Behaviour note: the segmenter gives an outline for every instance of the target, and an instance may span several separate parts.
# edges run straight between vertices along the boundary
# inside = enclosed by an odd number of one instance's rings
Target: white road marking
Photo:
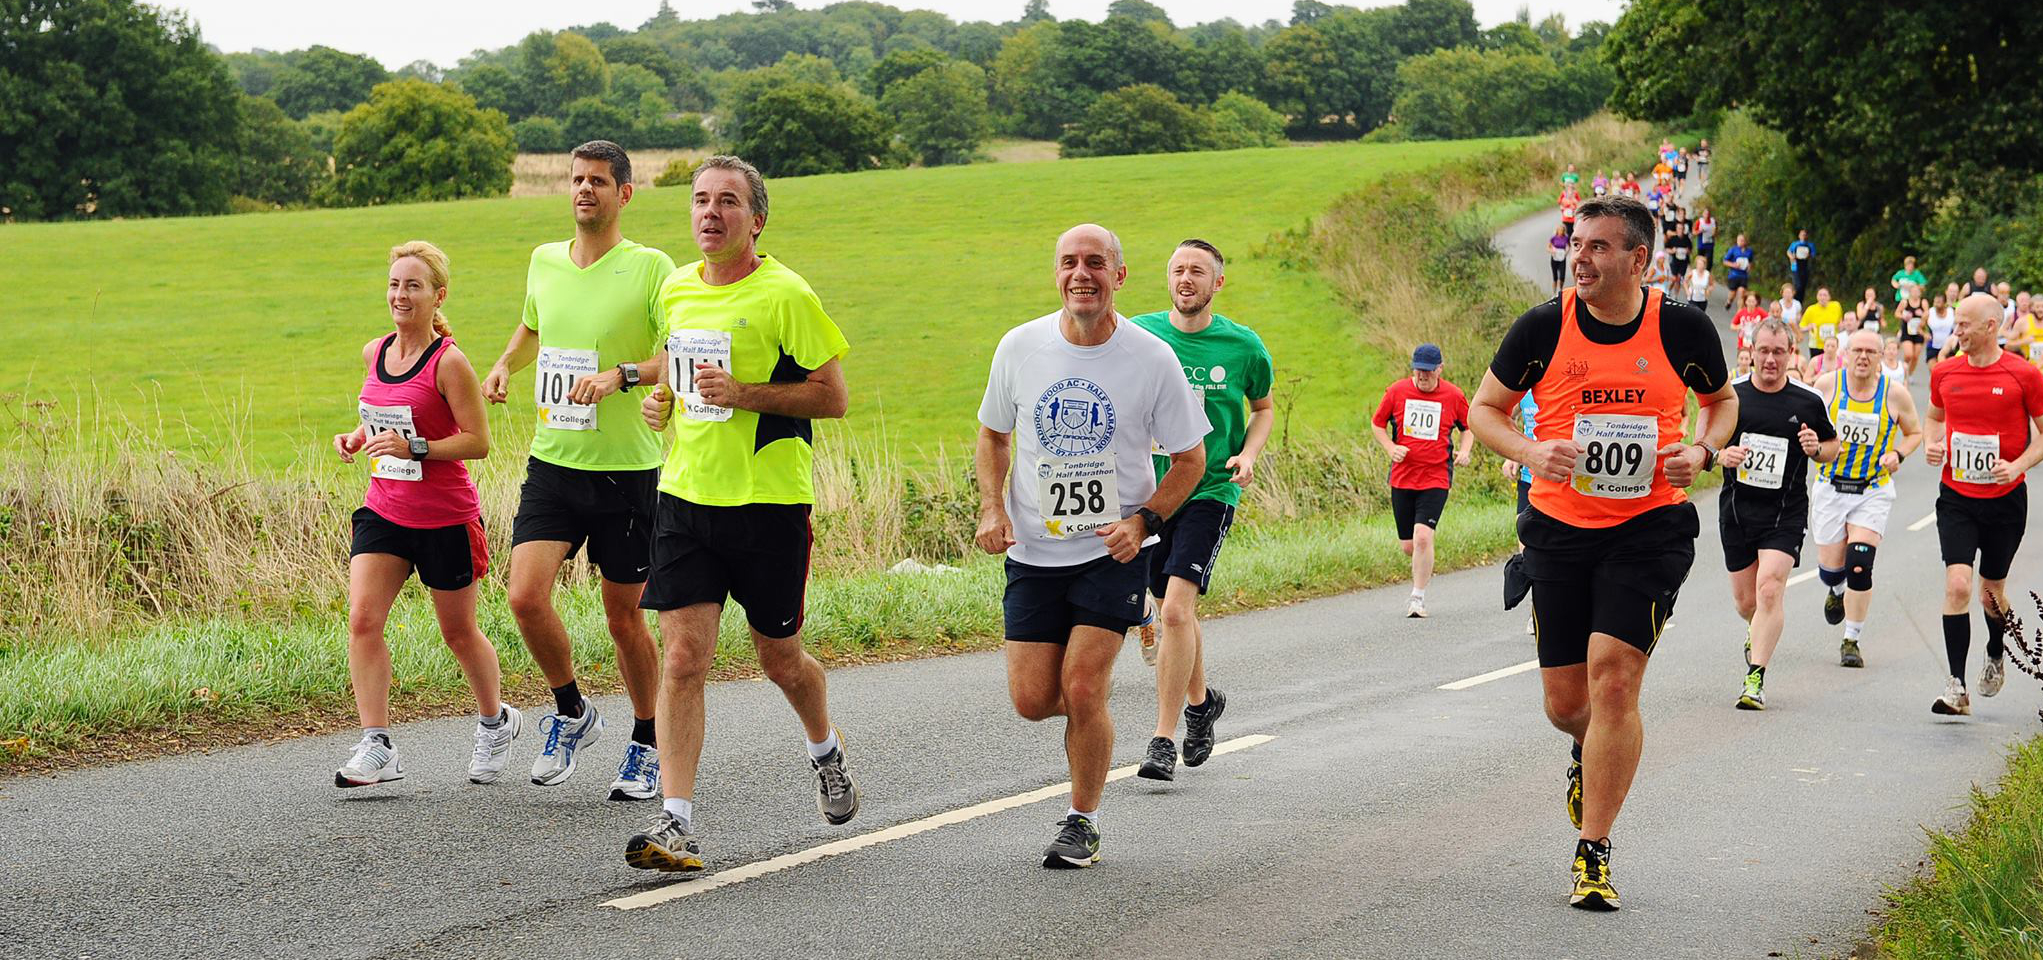
[[[604,902],[602,906],[623,910],[635,910],[698,895],[838,855],[845,854],[1069,794],[1072,785],[1067,782],[950,811],[838,841],[713,873],[697,882],[678,881],[668,885]],[[1257,746],[1277,739],[1272,735],[1254,734],[1219,743],[1212,752],[1215,756]],[[1111,782],[1133,776],[1139,767],[1131,765],[1112,770],[1106,779]]]
[[[1465,679],[1442,685],[1436,689],[1455,691],[1466,689],[1484,683],[1529,671],[1538,667],[1538,660],[1534,659]]]
[[[1818,575],[1818,570],[1813,569],[1790,577],[1786,582],[1786,586],[1792,586],[1811,579]]]
[[[1909,526],[1907,530],[1911,532],[1919,531],[1935,522],[1937,514],[1933,511]]]

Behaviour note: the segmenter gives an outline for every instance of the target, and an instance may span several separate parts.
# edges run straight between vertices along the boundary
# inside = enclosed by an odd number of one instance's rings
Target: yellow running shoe
[[[1578,843],[1573,866],[1574,884],[1569,904],[1579,909],[1603,911],[1617,911],[1620,906],[1619,896],[1610,882],[1610,847],[1607,840],[1600,842],[1582,839]]]
[[[1583,817],[1583,790],[1582,767],[1580,761],[1572,761],[1567,773],[1568,785],[1566,796],[1566,806],[1571,823],[1577,831],[1581,828]]]

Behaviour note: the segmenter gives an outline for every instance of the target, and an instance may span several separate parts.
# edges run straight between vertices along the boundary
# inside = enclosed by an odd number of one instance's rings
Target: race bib
[[[1440,402],[1409,399],[1404,404],[1402,427],[1402,434],[1411,439],[1438,440],[1440,433],[1442,408]]]
[[[2043,362],[2043,341],[2034,341],[2027,345],[2027,353],[2028,359],[2032,362]]]
[[[410,405],[380,406],[362,403],[358,407],[361,421],[365,427],[367,438],[372,439],[381,433],[396,432],[408,442],[416,436]],[[376,478],[403,481],[418,481],[423,479],[423,462],[406,457],[373,457],[371,475]]]
[[[1992,467],[1999,457],[1999,435],[1976,435],[1953,432],[1951,438],[1949,454],[1953,481],[1958,483],[1993,484],[1997,482],[1992,474]]]
[[[1789,451],[1789,440],[1766,434],[1742,433],[1738,443],[1748,451],[1737,471],[1737,482],[1760,489],[1777,490],[1783,486],[1784,469]]]
[[[1873,413],[1846,410],[1840,413],[1836,425],[1839,438],[1843,443],[1861,446],[1866,446],[1874,443],[1881,425],[1881,415]]]
[[[1906,322],[1906,332],[1910,337],[1920,336],[1922,332],[1922,322],[1918,317],[1911,316]],[[2037,346],[2032,344],[2032,351]]]
[[[1831,339],[1835,337],[1837,330],[1837,324],[1831,323],[1823,323],[1818,325],[1818,330],[1820,337],[1820,344],[1827,344]]]
[[[1749,257],[1739,257],[1736,264],[1741,271],[1749,270],[1750,265],[1750,261]]]
[[[669,383],[676,396],[676,407],[690,420],[721,422],[730,420],[733,412],[731,408],[713,405],[703,400],[696,388],[697,365],[709,364],[727,371],[731,370],[732,336],[728,331],[678,330],[672,332],[667,341]]]
[[[1650,493],[1657,460],[1658,430],[1656,417],[1644,415],[1579,415],[1575,418],[1573,440],[1582,449],[1576,461],[1572,483],[1577,493],[1598,498],[1629,499],[1643,497]]]
[[[597,373],[597,351],[549,347],[541,347],[538,353],[535,381],[535,403],[539,409],[539,426],[568,430],[596,430],[596,406],[568,403],[568,394],[576,380]]]
[[[1795,256],[1797,260],[1806,260],[1809,256],[1809,249],[1806,247],[1801,247],[1796,249]]]
[[[1095,457],[1047,457],[1037,465],[1037,501],[1044,525],[1043,537],[1065,541],[1091,532],[1121,520],[1115,459],[1111,451]]]

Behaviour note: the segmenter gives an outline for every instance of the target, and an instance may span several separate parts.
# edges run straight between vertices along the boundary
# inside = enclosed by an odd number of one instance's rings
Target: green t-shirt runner
[[[1215,312],[1209,326],[1195,334],[1177,330],[1166,311],[1133,316],[1132,322],[1166,342],[1176,354],[1191,386],[1204,400],[1205,413],[1212,428],[1205,440],[1207,454],[1205,471],[1191,498],[1214,500],[1237,506],[1242,488],[1232,482],[1227,460],[1241,452],[1245,443],[1248,413],[1246,402],[1268,397],[1273,385],[1273,360],[1259,336],[1252,330]],[[1169,457],[1156,457],[1159,480],[1168,469]]]
[[[660,288],[661,334],[669,353],[668,384],[678,397],[671,423],[676,437],[661,474],[660,491],[702,506],[734,506],[753,503],[806,504],[814,503],[812,429],[810,420],[704,405],[688,388],[691,366],[678,373],[673,367],[686,356],[724,366],[740,383],[799,382],[825,364],[848,354],[849,344],[806,281],[773,257],[761,254],[759,268],[738,282],[716,287],[703,281],[700,260],[674,272]]]
[[[1896,303],[1900,303],[1906,300],[1905,284],[1914,284],[1917,288],[1927,292],[1927,283],[1925,275],[1918,269],[1903,269],[1895,272],[1890,279],[1890,283],[1904,285],[1895,287],[1894,298]]]
[[[618,364],[642,361],[658,352],[662,330],[657,292],[675,266],[669,255],[626,238],[585,269],[576,266],[570,256],[571,240],[544,244],[533,250],[528,270],[522,322],[539,336],[540,353],[535,366],[535,394],[563,395],[576,377],[614,369]],[[531,456],[560,467],[597,471],[654,469],[661,464],[660,436],[647,427],[638,411],[642,394],[621,390],[597,402],[593,422],[581,407],[551,405],[541,396]]]

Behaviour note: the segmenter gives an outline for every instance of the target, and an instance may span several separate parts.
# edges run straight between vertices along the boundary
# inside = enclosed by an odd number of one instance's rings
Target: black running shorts
[[[488,570],[489,554],[480,517],[463,524],[434,528],[409,528],[393,523],[364,505],[352,514],[351,557],[366,554],[385,554],[399,557],[411,563],[421,583],[432,590],[455,591],[467,587],[484,576]]]
[[[667,611],[703,603],[723,604],[733,600],[742,607],[753,630],[770,639],[793,637],[802,628],[812,542],[809,505],[757,503],[732,506],[703,506],[661,492],[655,511],[650,574],[639,604],[644,610]]]
[[[1075,625],[1098,627],[1113,633],[1124,633],[1141,619],[1143,612],[1142,592],[1154,547],[1150,547],[1125,564],[1107,555],[1078,565],[1059,567],[1034,566],[1007,558],[1003,606],[1006,640],[1066,644]]]
[[[1757,562],[1759,550],[1776,550],[1790,555],[1794,566],[1799,566],[1799,552],[1805,539],[1806,526],[1750,526],[1733,520],[1731,511],[1719,510],[1720,536],[1727,571],[1732,572],[1743,570]]]
[[[1422,524],[1437,530],[1450,490],[1446,488],[1414,490],[1391,487],[1390,498],[1398,539],[1403,542],[1413,539],[1415,524]]]
[[[567,542],[570,559],[587,542],[589,561],[600,568],[603,579],[622,584],[637,584],[646,581],[650,562],[650,536],[658,483],[658,470],[596,471],[569,468],[531,457],[512,531],[512,546],[531,541]]]
[[[1942,559],[1946,565],[1973,565],[1976,553],[1978,574],[1983,580],[2006,580],[2025,530],[2027,511],[2026,482],[2004,495],[1991,498],[1975,498],[1959,493],[1947,484],[1941,484],[1935,507]]]
[[[1148,580],[1150,592],[1159,599],[1165,595],[1169,580],[1175,576],[1195,584],[1201,596],[1207,592],[1214,566],[1235,514],[1235,506],[1211,499],[1193,499],[1185,503],[1164,525],[1159,534],[1159,542],[1149,549]]]
[[[1651,655],[1693,563],[1700,518],[1691,503],[1661,507],[1607,529],[1573,528],[1541,513],[1536,507],[1521,514],[1518,523],[1525,550],[1525,574],[1531,578],[1539,663],[1546,668],[1586,663],[1590,633],[1604,633]]]

